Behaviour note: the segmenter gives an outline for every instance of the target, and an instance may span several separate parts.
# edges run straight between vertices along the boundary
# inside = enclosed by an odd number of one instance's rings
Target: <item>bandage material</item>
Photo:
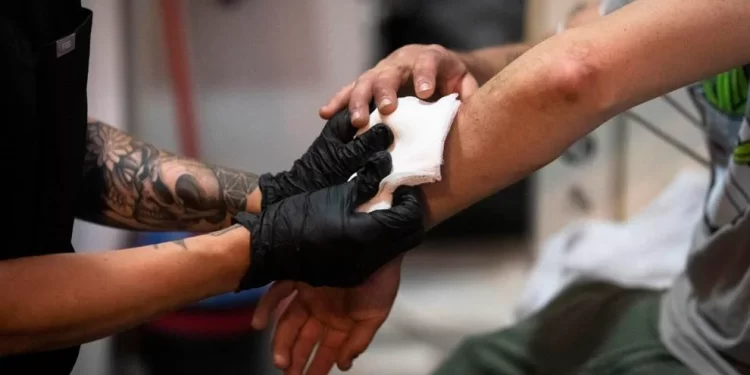
[[[405,97],[399,98],[397,109],[391,115],[381,115],[377,109],[371,113],[369,125],[358,132],[358,137],[377,124],[383,123],[391,129],[394,139],[389,151],[392,158],[392,171],[382,181],[377,195],[366,203],[358,207],[359,212],[370,212],[391,207],[393,192],[401,185],[412,186],[440,181],[444,144],[461,102],[456,94],[450,94],[434,102],[427,102],[415,97]]]

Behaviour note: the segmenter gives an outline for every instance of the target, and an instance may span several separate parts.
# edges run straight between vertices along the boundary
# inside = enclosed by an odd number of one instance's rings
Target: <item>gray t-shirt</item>
[[[705,200],[704,215],[694,232],[692,248],[685,272],[663,298],[660,328],[663,341],[676,356],[700,374],[725,374],[729,375],[750,374],[750,128],[748,116],[736,118],[718,110],[707,100],[702,86],[696,85],[689,89],[702,113],[713,163],[711,185]]]
[[[732,113],[730,109],[719,109],[702,83],[687,87],[702,115],[712,165],[711,187],[705,199],[703,219],[694,230],[692,247],[685,271],[663,297],[659,328],[663,342],[674,355],[698,374],[735,375],[750,374],[750,121],[750,104],[745,115]],[[601,9],[603,15],[612,12],[634,0],[604,0]],[[745,70],[750,76],[750,65]],[[738,91],[734,85],[734,95]]]

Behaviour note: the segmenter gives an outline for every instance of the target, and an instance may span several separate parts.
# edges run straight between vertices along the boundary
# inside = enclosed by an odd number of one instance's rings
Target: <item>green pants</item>
[[[515,375],[686,375],[694,373],[673,357],[660,340],[657,328],[659,309],[660,294],[646,291],[635,292],[605,285],[603,293],[601,284],[593,289],[584,285],[582,290],[570,290],[537,315],[510,327],[491,333],[466,339],[458,348],[436,371],[435,375],[483,375],[488,374]]]

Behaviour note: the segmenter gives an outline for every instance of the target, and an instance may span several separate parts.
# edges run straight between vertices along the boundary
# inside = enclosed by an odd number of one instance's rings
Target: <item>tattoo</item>
[[[233,225],[220,230],[210,233],[211,236],[220,236],[230,231],[238,228],[242,226],[238,224],[235,224]]]
[[[183,239],[177,239],[179,240],[170,241],[173,243],[180,246],[185,250],[187,250],[187,246],[185,240]]]
[[[246,210],[248,193],[252,191],[257,185],[258,178],[254,175],[232,171],[224,168],[217,167],[213,170],[222,185],[222,198],[228,207],[233,212],[238,212]]]
[[[129,229],[209,231],[224,227],[229,216],[246,209],[247,195],[257,187],[257,176],[249,173],[203,164],[194,160],[177,156],[135,139],[117,129],[97,121],[89,121],[88,128],[80,211],[81,218],[100,223]]]

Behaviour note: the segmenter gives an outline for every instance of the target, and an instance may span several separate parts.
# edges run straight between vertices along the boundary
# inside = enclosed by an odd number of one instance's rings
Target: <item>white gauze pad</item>
[[[369,125],[357,131],[357,137],[377,124],[382,123],[389,127],[394,136],[394,141],[389,150],[392,160],[392,172],[381,181],[378,194],[356,210],[362,212],[370,212],[391,207],[393,194],[397,187],[404,185],[412,186],[439,181],[441,177],[441,170],[445,140],[461,103],[456,93],[446,96],[435,102],[427,102],[415,97],[399,97],[397,109],[391,115],[381,115],[377,109],[370,115]]]

